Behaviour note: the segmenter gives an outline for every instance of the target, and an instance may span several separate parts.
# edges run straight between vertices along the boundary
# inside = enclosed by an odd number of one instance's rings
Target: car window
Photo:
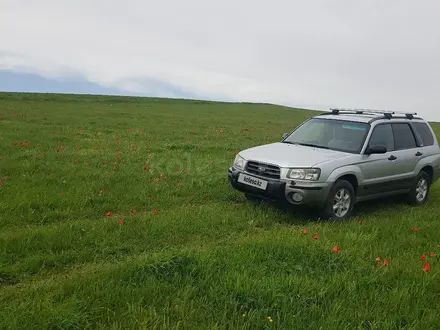
[[[401,150],[415,148],[417,147],[416,141],[413,133],[411,128],[408,124],[404,123],[393,123],[392,126],[394,134],[395,145],[395,149],[397,150]]]
[[[413,126],[421,137],[423,145],[426,146],[430,146],[434,145],[434,138],[430,129],[426,123],[420,122],[415,122],[414,121]]]
[[[390,124],[380,124],[375,127],[372,134],[370,139],[369,146],[382,146],[386,147],[388,151],[393,151],[394,149],[394,139],[393,132],[392,128]]]

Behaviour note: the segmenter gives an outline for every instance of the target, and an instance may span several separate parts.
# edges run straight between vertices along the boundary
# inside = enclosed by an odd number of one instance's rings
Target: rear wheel
[[[415,206],[424,204],[428,200],[430,189],[430,178],[428,174],[424,171],[421,171],[417,177],[414,185],[408,195],[408,203]]]
[[[338,180],[333,186],[330,192],[322,213],[323,217],[327,219],[331,219],[342,220],[350,217],[352,213],[354,207],[355,199],[355,194],[354,189],[351,183],[345,180]]]

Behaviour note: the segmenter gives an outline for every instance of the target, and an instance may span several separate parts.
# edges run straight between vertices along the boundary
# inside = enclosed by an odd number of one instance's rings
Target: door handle
[[[392,161],[397,159],[398,158],[393,155],[392,155],[387,159],[391,161]]]
[[[418,156],[422,156],[424,154],[419,151],[414,155]]]

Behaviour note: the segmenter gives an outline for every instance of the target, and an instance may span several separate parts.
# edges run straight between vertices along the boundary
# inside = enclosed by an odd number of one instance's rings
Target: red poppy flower
[[[132,210],[132,214],[134,214],[134,215],[138,212],[135,210],[136,209]]]
[[[106,214],[107,217],[108,215],[108,217],[112,215],[112,214],[109,210]]]
[[[416,232],[420,231],[419,230],[419,228],[417,226],[412,229]]]
[[[430,252],[430,255],[428,256],[433,257],[435,256],[435,253],[434,252]]]
[[[2,159],[2,157],[0,157],[0,162]]]
[[[118,222],[120,226],[121,225],[125,223],[124,222],[121,218]]]
[[[60,148],[57,148],[57,152],[60,152]]]
[[[154,210],[154,214],[156,215],[160,212],[158,210]]]
[[[333,251],[334,253],[338,253],[340,250],[339,246],[335,246],[333,249]]]
[[[376,262],[380,262],[381,260],[380,256],[379,258],[378,256],[375,260]]]
[[[364,224],[364,220],[360,220],[359,223],[359,224],[363,225],[361,224]]]
[[[52,168],[51,173],[54,173],[54,170]]]
[[[309,229],[307,228],[306,227],[303,231],[304,234],[308,234],[309,233]]]
[[[315,240],[318,240],[319,238],[319,234],[316,234],[314,237]]]
[[[37,143],[37,147],[40,147],[42,145],[38,144]]]
[[[431,267],[429,263],[426,263],[424,266],[423,270],[426,272],[429,272],[431,269]]]
[[[53,135],[56,133],[53,131],[52,134]]]
[[[154,201],[155,200],[155,196],[153,196],[150,198]]]
[[[63,191],[61,194],[60,192],[60,196],[64,196],[64,195]]]
[[[383,264],[384,266],[388,266],[389,265],[389,261],[386,259],[384,259]]]
[[[3,183],[2,178],[0,178],[0,185]]]
[[[425,261],[426,259],[426,255],[423,254],[420,258],[420,260]]]

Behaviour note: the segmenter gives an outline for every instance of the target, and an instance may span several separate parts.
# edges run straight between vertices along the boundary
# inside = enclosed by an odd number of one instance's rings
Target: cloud
[[[440,112],[437,108],[437,95],[440,88],[440,23],[438,17],[440,2],[433,0],[418,2],[403,0],[378,1],[282,0],[265,1],[235,0],[212,1],[192,0],[183,1],[97,0],[58,1],[2,0],[0,15],[0,68],[40,74],[45,77],[72,76],[83,76],[93,83],[112,88],[135,92],[156,92],[166,96],[166,86],[172,86],[171,94],[185,93],[211,99],[265,102],[316,108],[327,108],[331,106],[374,108],[418,112],[430,119],[440,119]]]

